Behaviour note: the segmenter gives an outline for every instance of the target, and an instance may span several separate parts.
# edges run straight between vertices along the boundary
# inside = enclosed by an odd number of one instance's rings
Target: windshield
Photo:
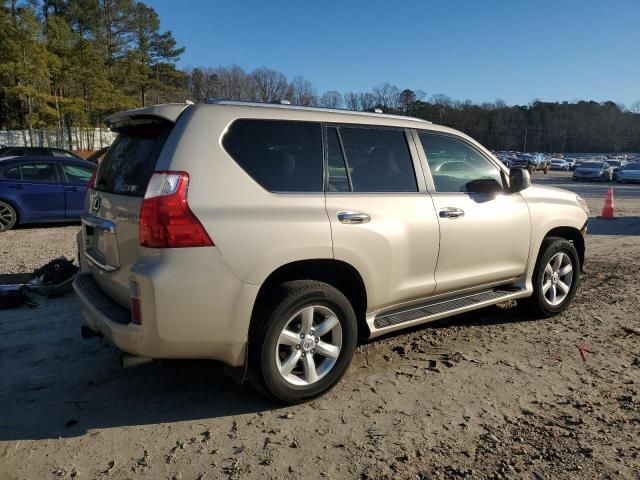
[[[608,160],[607,162],[610,166],[615,167],[619,167],[621,165],[621,161],[612,160]]]
[[[633,164],[629,164],[623,168],[625,169],[623,170],[640,170],[640,163],[635,163]]]
[[[603,168],[604,164],[600,162],[584,162],[580,164],[581,169],[582,168],[597,169]]]

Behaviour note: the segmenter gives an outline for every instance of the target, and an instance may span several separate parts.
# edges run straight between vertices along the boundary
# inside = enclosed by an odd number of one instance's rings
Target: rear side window
[[[94,171],[94,169],[78,165],[71,165],[67,164],[62,166],[64,174],[68,183],[74,183],[87,184],[91,177]]]
[[[19,166],[14,166],[4,170],[3,174],[3,178],[15,180],[21,180],[22,178]]]
[[[322,134],[320,123],[267,120],[252,120],[244,119],[233,122],[223,140],[223,146],[232,158],[258,183],[267,190],[273,192],[323,192]]]
[[[53,163],[31,163],[21,165],[22,177],[24,181],[51,182],[58,182],[55,166]]]
[[[118,137],[109,149],[107,154],[101,164],[96,179],[96,189],[100,191],[138,197],[144,196],[147,186],[155,168],[158,158],[171,129],[171,124],[147,124],[125,127],[120,129]]]
[[[395,129],[367,128],[340,127],[339,131],[346,156],[353,192],[416,192],[418,189],[412,160],[405,135],[403,130]]]

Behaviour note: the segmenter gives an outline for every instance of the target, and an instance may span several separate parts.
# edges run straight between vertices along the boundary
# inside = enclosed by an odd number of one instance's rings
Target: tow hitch
[[[102,339],[104,335],[100,332],[95,331],[85,325],[84,324],[81,328],[81,335],[83,339],[90,339],[96,337]]]

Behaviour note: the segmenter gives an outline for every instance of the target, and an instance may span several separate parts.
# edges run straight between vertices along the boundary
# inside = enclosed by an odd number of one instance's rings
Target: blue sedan
[[[0,159],[0,232],[8,230],[19,224],[32,223],[71,221],[79,219],[82,215],[87,185],[97,166],[81,160],[35,156]]]

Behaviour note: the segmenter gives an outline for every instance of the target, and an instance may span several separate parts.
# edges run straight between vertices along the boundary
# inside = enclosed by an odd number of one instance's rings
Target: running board
[[[406,309],[398,310],[375,317],[374,322],[375,329],[381,329],[419,320],[425,321],[432,317],[441,316],[446,313],[462,309],[468,310],[470,307],[488,305],[500,303],[501,299],[505,300],[509,297],[513,297],[524,292],[526,290],[518,288],[500,287],[444,300],[434,301]]]

